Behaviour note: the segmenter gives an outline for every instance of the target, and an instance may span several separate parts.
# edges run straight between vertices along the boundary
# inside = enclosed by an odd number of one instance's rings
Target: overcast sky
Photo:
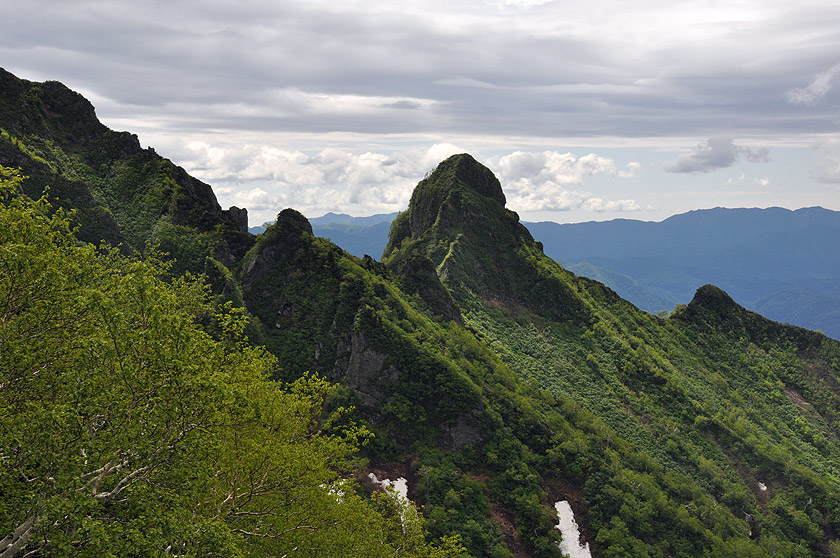
[[[575,1],[354,1],[89,0],[0,0],[0,66],[27,80],[58,80],[91,99],[105,125],[138,134],[140,141],[212,185],[222,205],[248,207],[253,225],[272,219],[283,207],[293,207],[312,217],[331,211],[363,215],[405,210],[413,186],[445,156],[468,151],[499,175],[510,206],[526,220],[584,221],[623,217],[656,221],[692,209],[715,207],[840,207],[840,2],[832,1]]]

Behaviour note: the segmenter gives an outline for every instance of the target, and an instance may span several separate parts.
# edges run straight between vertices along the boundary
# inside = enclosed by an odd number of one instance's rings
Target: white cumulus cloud
[[[606,201],[587,192],[572,188],[583,183],[585,177],[603,174],[613,175],[619,178],[633,178],[642,166],[636,162],[629,163],[621,170],[612,159],[592,153],[578,157],[571,153],[561,153],[554,151],[532,152],[517,151],[491,160],[491,168],[497,172],[507,195],[509,207],[518,211],[564,211],[578,209],[593,211],[637,211],[641,207],[633,200]]]
[[[426,148],[414,148],[388,154],[371,151],[359,153],[337,148],[326,148],[314,153],[253,144],[215,146],[203,141],[193,141],[180,150],[180,164],[197,177],[212,184],[221,204],[249,208],[251,224],[273,220],[276,214],[285,207],[292,207],[312,217],[331,211],[339,211],[357,215],[365,215],[405,210],[414,187],[423,175],[448,156],[465,151],[452,143],[439,143]]]
[[[833,66],[817,74],[811,82],[806,87],[793,89],[787,92],[785,96],[789,103],[796,105],[813,105],[823,100],[832,88],[832,82],[834,78],[840,71],[840,63]]]
[[[699,144],[689,153],[681,155],[675,161],[668,161],[663,164],[664,171],[675,173],[704,173],[732,166],[742,157],[749,162],[769,162],[770,158],[768,148],[761,148],[754,150],[748,147],[736,145],[732,138],[711,138],[704,142]]]
[[[180,149],[181,163],[189,172],[212,185],[222,206],[233,205],[248,208],[252,224],[273,220],[277,213],[285,207],[293,207],[311,218],[331,210],[356,215],[366,215],[404,210],[418,181],[441,161],[454,154],[466,151],[453,143],[438,143],[424,148],[418,147],[387,153],[368,151],[360,153],[332,147],[312,153],[249,143],[212,145],[205,141],[194,141]],[[609,158],[593,153],[581,156],[553,151],[532,152],[517,151],[490,159],[486,162],[501,180],[510,208],[519,211],[637,211],[641,207],[632,199],[607,200],[580,188],[587,177],[607,175],[620,179],[634,178],[642,167],[638,162],[631,162],[622,167]]]

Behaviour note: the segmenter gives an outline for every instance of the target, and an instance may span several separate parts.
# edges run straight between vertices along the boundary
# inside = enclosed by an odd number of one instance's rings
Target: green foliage
[[[507,432],[504,445],[492,439],[481,448],[506,508],[517,510],[518,522],[531,521],[519,534],[541,533],[538,494],[556,478],[581,484],[595,547],[608,556],[820,555],[835,528],[833,513],[838,475],[838,390],[837,345],[818,334],[773,323],[740,308],[721,290],[704,286],[689,306],[677,308],[668,320],[641,313],[599,283],[574,277],[544,256],[529,236],[517,230],[516,216],[451,176],[448,162],[419,185],[408,210],[393,224],[392,233],[404,235],[388,247],[385,262],[394,269],[418,253],[430,258],[461,309],[465,324],[525,382],[515,390],[492,388],[484,396],[498,412]],[[808,494],[796,503],[785,495],[774,507],[766,501],[772,495]],[[528,542],[532,553],[543,546],[540,538]],[[757,488],[771,484],[769,496]]]
[[[229,304],[214,316],[219,338],[210,337],[197,323],[214,312],[202,284],[186,278],[163,282],[167,267],[157,259],[131,260],[109,248],[77,243],[65,212],[53,209],[46,200],[32,201],[20,192],[20,175],[4,170],[0,186],[0,469],[0,533],[0,556],[40,555],[61,556],[210,556],[274,556],[292,553],[309,556],[461,556],[462,548],[452,537],[436,548],[426,544],[421,521],[402,529],[400,515],[385,513],[382,502],[363,498],[354,480],[357,448],[370,434],[354,424],[323,413],[325,398],[332,389],[324,380],[308,375],[287,386],[268,380],[276,362],[265,350],[248,345],[243,336],[246,326],[243,312]],[[410,505],[400,513],[418,515]]]

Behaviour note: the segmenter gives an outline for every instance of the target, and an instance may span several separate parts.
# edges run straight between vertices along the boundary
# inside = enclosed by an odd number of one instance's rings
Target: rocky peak
[[[290,208],[288,208],[283,210],[278,214],[276,224],[281,231],[297,231],[308,232],[311,236],[313,233],[313,229],[306,217],[299,212]]]
[[[702,314],[711,315],[721,319],[727,316],[740,312],[744,309],[739,305],[723,290],[711,284],[707,284],[698,288],[692,300],[688,305],[687,310],[689,314]]]
[[[503,209],[506,201],[500,182],[491,171],[468,154],[459,154],[442,161],[433,172],[418,184],[413,193],[409,205],[410,219],[409,226],[411,235],[417,238],[437,223],[446,226],[457,223],[465,212],[476,212],[483,213],[494,206],[498,209]],[[439,222],[442,215],[444,222]]]
[[[452,183],[457,183],[468,187],[480,194],[495,200],[504,206],[507,202],[499,181],[491,170],[474,159],[471,155],[465,153],[452,156],[440,163],[430,176],[430,180],[442,180]]]
[[[277,266],[283,264],[291,253],[302,243],[308,242],[303,238],[306,232],[310,238],[314,235],[311,225],[304,215],[293,209],[287,208],[278,214],[276,222],[263,233],[252,250],[246,255],[244,268],[245,272],[244,280],[246,284],[258,278],[274,272]]]
[[[745,332],[755,330],[757,326],[763,327],[766,320],[758,315],[746,310],[730,297],[725,291],[714,285],[708,284],[698,288],[692,300],[686,307],[675,309],[674,318],[717,328],[725,326],[729,330],[737,329]]]
[[[407,211],[399,215],[392,225],[390,241],[382,260],[403,280],[403,286],[410,292],[416,292],[443,317],[452,317],[441,288],[432,289],[429,274],[423,270],[433,270],[457,303],[470,299],[527,307],[552,319],[580,324],[589,321],[589,314],[581,300],[566,283],[570,276],[563,279],[544,273],[533,263],[534,259],[545,258],[541,248],[521,223],[517,214],[504,207],[505,199],[500,182],[489,169],[465,153],[448,158],[415,188]],[[432,265],[422,265],[427,258]]]
[[[229,209],[222,212],[227,221],[237,230],[244,233],[248,233],[248,213],[246,208],[240,208],[236,206],[231,206]]]
[[[32,82],[18,78],[0,67],[0,90],[2,94],[0,101],[0,122],[17,134],[33,134],[56,137],[60,139],[82,144],[105,133],[108,129],[99,122],[92,104],[80,94],[71,90],[58,81]]]

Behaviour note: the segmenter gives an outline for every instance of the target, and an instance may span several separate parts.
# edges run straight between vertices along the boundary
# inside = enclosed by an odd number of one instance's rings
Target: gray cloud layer
[[[0,36],[0,60],[9,70],[24,70],[30,77],[59,79],[102,98],[102,111],[115,118],[148,117],[180,130],[235,129],[313,133],[349,130],[371,134],[430,133],[554,136],[738,136],[745,132],[792,133],[827,131],[832,125],[812,102],[805,111],[785,100],[823,99],[828,93],[840,49],[840,6],[826,2],[792,8],[781,2],[746,2],[735,8],[692,8],[693,3],[647,1],[628,10],[591,3],[591,9],[571,13],[562,2],[432,2],[414,6],[384,2],[226,2],[218,1],[142,2],[93,0],[85,3],[29,0],[6,5]]]

